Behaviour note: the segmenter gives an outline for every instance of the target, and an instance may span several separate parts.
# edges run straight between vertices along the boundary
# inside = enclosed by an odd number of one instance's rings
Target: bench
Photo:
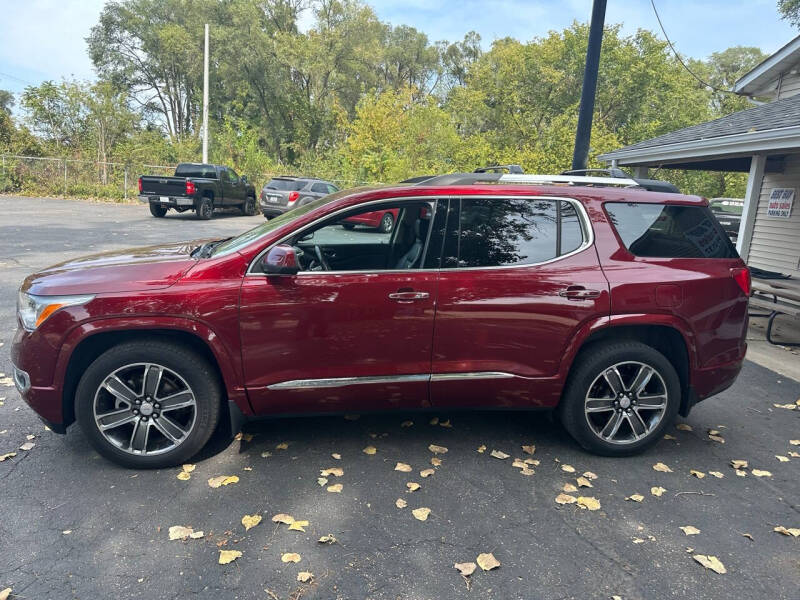
[[[792,346],[800,346],[800,343],[785,343],[775,342],[772,338],[772,328],[776,317],[782,314],[800,319],[800,285],[782,280],[778,282],[754,281],[752,285],[753,293],[749,300],[749,306],[768,311],[768,315],[750,315],[754,316],[768,316],[766,338],[768,342],[775,345]]]

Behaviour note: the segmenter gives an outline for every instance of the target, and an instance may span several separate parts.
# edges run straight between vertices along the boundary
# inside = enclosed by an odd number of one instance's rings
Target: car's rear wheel
[[[208,220],[212,218],[213,214],[213,200],[208,197],[203,197],[200,201],[196,209],[196,213],[198,218],[204,220]]]
[[[258,209],[255,197],[249,196],[246,201],[241,207],[242,213],[247,216],[253,216],[258,214]]]
[[[593,346],[583,352],[573,368],[560,407],[562,422],[571,435],[587,450],[601,455],[620,456],[635,454],[655,444],[661,437],[666,427],[673,422],[680,406],[681,388],[679,377],[672,363],[662,354],[650,346],[637,342],[620,342]]]
[[[152,216],[159,218],[163,218],[166,214],[168,210],[168,207],[164,207],[152,202],[148,205]]]
[[[378,228],[381,233],[388,233],[392,231],[394,224],[394,216],[390,213],[385,213],[382,217]]]
[[[220,384],[213,368],[204,357],[184,346],[160,341],[134,341],[115,346],[96,359],[83,374],[76,391],[75,410],[77,420],[95,449],[103,456],[125,467],[138,468],[159,468],[181,464],[198,452],[207,442],[214,430],[220,414],[221,394]]]

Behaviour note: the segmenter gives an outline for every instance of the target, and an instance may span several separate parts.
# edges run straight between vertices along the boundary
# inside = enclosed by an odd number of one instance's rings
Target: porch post
[[[736,248],[743,260],[747,261],[753,234],[755,222],[765,169],[766,155],[758,154],[752,156],[750,169],[745,194],[742,216],[737,239]]]

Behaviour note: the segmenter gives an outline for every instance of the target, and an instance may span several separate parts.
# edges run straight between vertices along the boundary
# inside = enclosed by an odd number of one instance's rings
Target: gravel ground
[[[119,468],[98,457],[74,426],[65,437],[47,431],[13,389],[0,383],[0,454],[18,452],[0,464],[0,589],[12,587],[12,598],[246,598],[297,599],[592,598],[750,598],[795,599],[800,597],[800,539],[773,532],[774,526],[800,527],[799,481],[800,447],[789,444],[800,437],[800,411],[774,407],[800,398],[800,383],[748,362],[735,387],[697,406],[685,423],[693,430],[675,430],[644,456],[622,459],[597,458],[581,451],[547,413],[467,412],[366,415],[351,421],[340,416],[273,420],[250,425],[243,439],[215,439],[186,481],[176,479],[180,469],[135,472]],[[9,345],[15,326],[14,305],[17,286],[28,273],[62,260],[102,250],[236,233],[262,222],[261,217],[222,215],[204,223],[187,214],[154,220],[144,206],[0,196],[0,372],[10,373]],[[554,502],[564,485],[588,470],[596,475],[591,487],[571,495],[595,497],[601,509],[592,511]],[[491,551],[502,566],[463,579],[452,566]],[[510,464],[526,444],[536,444],[534,474],[526,477]],[[339,494],[318,485],[319,470],[341,466],[344,474],[327,482],[343,484]],[[169,541],[168,529],[177,524],[204,531],[204,538]],[[433,475],[423,479],[418,471],[431,467],[430,443],[449,448]],[[310,522],[303,533],[270,521],[279,512]],[[728,573],[712,573],[693,560],[693,554],[717,556]],[[238,482],[212,490],[206,480],[219,475],[238,475]],[[243,553],[234,563],[218,565],[219,549]],[[243,515],[263,515],[262,523],[245,532]],[[746,476],[736,476],[731,459],[748,460]],[[426,522],[413,518],[411,509],[431,508]],[[300,563],[282,563],[282,554],[299,553]],[[35,435],[31,451],[18,450],[28,435]],[[725,443],[709,440],[707,430],[718,429]],[[410,473],[393,470],[398,460],[414,467]],[[308,584],[296,581],[301,570],[314,573]],[[317,539],[331,533],[337,543],[320,545]],[[511,455],[507,460],[490,457],[493,448]],[[690,525],[701,531],[688,537],[679,527]],[[430,424],[432,417],[450,421],[451,427]],[[751,469],[768,470],[772,476],[755,477]],[[406,482],[419,482],[420,490],[407,492]],[[667,464],[672,472],[654,471],[657,462]],[[666,488],[660,498],[651,494],[651,487]],[[378,449],[373,456],[361,451],[371,445]],[[407,508],[396,508],[398,497],[407,501]],[[641,503],[625,499],[641,493]]]

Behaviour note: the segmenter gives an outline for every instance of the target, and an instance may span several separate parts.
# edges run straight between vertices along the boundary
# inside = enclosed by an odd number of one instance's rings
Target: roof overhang
[[[778,129],[749,132],[740,134],[702,139],[643,148],[621,149],[600,155],[598,159],[609,163],[614,162],[619,165],[638,166],[656,165],[714,159],[726,157],[743,156],[760,153],[783,154],[793,151],[800,152],[800,125]]]
[[[738,94],[750,96],[771,95],[773,85],[781,75],[797,67],[800,62],[800,35],[763,61],[736,81],[732,90]]]

